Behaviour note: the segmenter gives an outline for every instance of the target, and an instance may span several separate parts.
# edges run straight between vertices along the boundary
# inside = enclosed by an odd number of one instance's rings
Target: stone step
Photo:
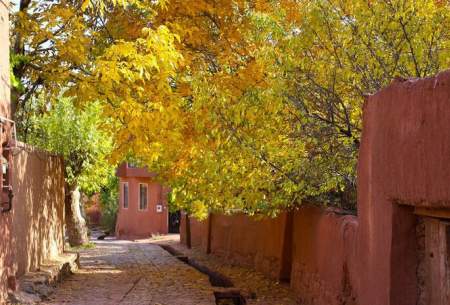
[[[9,293],[9,304],[21,304],[23,305],[34,304],[48,298],[55,288],[56,284],[71,274],[79,268],[79,254],[75,252],[65,252],[54,259],[45,261],[40,265],[39,270],[27,273],[20,277],[17,282],[18,284],[15,290]]]

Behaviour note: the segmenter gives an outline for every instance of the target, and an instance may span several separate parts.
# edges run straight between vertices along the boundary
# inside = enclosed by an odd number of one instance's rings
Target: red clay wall
[[[0,41],[2,41],[0,48],[0,115],[4,116],[8,116],[10,107],[9,66],[9,26],[8,11],[9,1],[5,0],[0,0]],[[12,247],[11,243],[12,233],[12,214],[0,215],[0,304],[3,304],[7,294],[6,287],[8,274],[12,273],[12,265],[11,261],[12,253]]]
[[[230,216],[218,215],[212,215],[211,220],[211,253],[218,255],[225,258],[230,261],[253,267],[258,271],[265,273],[269,277],[278,279],[281,274],[284,236],[287,213],[275,219],[266,218],[259,220],[241,215]]]
[[[188,242],[187,243],[186,225],[186,216],[185,212],[181,212],[180,221],[180,243],[186,246],[187,246]]]
[[[189,220],[190,234],[190,238],[191,246],[194,247],[199,248],[206,252],[208,251],[208,232],[209,218],[206,220],[200,221],[196,219],[191,217]],[[180,220],[180,242],[185,245],[188,245],[187,238],[187,220],[186,222],[187,216],[183,211]]]
[[[94,194],[94,195],[90,197],[84,196],[82,199],[83,206],[84,204],[86,217],[89,225],[97,226],[101,224],[102,218],[102,212],[100,200],[100,194]]]
[[[279,217],[258,219],[246,217],[245,215],[237,215],[229,216],[213,214],[206,220],[200,222],[190,217],[191,246],[199,248],[206,252],[209,244],[209,249],[211,253],[225,258],[230,261],[243,265],[250,266],[272,278],[277,279],[284,276],[284,265],[285,233],[288,215],[289,214],[285,213]],[[186,244],[186,219],[184,215],[181,223],[180,230],[182,243]]]
[[[294,212],[292,248],[292,261],[291,288],[295,291],[300,304],[348,305],[357,304],[358,287],[356,283],[360,271],[355,267],[358,257],[356,251],[356,232],[358,225],[356,216],[343,216],[325,212],[315,208],[302,208]]]
[[[10,74],[9,65],[9,17],[8,13],[9,1],[7,0],[0,0],[0,41],[2,42],[0,48],[0,115],[7,117],[10,112]]]
[[[358,167],[358,206],[360,227],[358,240],[361,254],[361,268],[366,271],[361,274],[361,290],[366,292],[361,297],[361,305],[402,305],[415,304],[417,293],[417,281],[416,276],[417,258],[414,231],[417,219],[413,214],[413,206],[441,207],[450,208],[450,72],[446,71],[435,77],[419,80],[398,81],[370,98],[364,109],[364,127]]]
[[[295,291],[301,304],[322,304],[326,305],[357,304],[357,279],[358,271],[356,267],[357,255],[355,246],[356,242],[357,219],[353,216],[343,216],[311,207],[305,207],[293,212],[283,214],[276,218],[264,218],[259,220],[241,215],[226,216],[213,214],[210,219],[200,222],[191,218],[191,243],[193,247],[199,247],[206,252],[208,241],[208,221],[211,221],[211,253],[222,257],[231,262],[251,267],[274,279],[290,279],[292,289]],[[183,216],[181,230],[181,242],[186,244],[185,218]]]
[[[17,265],[17,272],[19,276],[30,270],[35,270],[45,260],[55,258],[63,251],[64,241],[64,177],[63,164],[61,158],[28,148],[14,156],[13,179],[12,183],[14,191],[13,229],[14,235],[14,260]]]
[[[267,268],[266,262],[271,262],[278,270],[280,261],[292,261],[291,284],[302,304],[311,305],[347,304],[364,305],[407,305],[416,304],[420,289],[417,276],[419,259],[416,229],[419,218],[415,214],[415,207],[427,207],[429,211],[439,211],[440,215],[450,215],[450,70],[435,77],[419,80],[397,81],[387,88],[370,97],[364,108],[363,131],[358,168],[358,217],[337,215],[306,208],[294,212],[291,231],[282,217],[257,223],[244,216],[214,216],[211,225],[211,252],[244,264],[251,265],[273,277],[276,273]],[[448,283],[450,276],[444,267],[431,263],[427,280],[437,284],[431,288]],[[432,252],[443,247],[449,254],[448,235],[446,245],[439,244],[425,245],[430,246],[428,256],[433,258]],[[448,303],[436,299],[437,293],[430,300],[420,303],[430,305]],[[192,238],[205,244],[205,228]],[[281,240],[291,240],[291,247],[282,246]],[[290,238],[283,237],[282,232],[292,232]],[[435,222],[427,217],[425,224]],[[435,240],[426,233],[427,240]],[[434,227],[428,226],[426,232],[431,231]]]
[[[155,182],[150,178],[126,177],[120,177],[119,208],[116,229],[116,236],[119,238],[131,239],[141,237],[149,237],[153,234],[168,234],[168,213],[167,192],[160,184]],[[139,183],[144,183],[148,184],[148,206],[147,210],[142,211],[138,209],[139,205]],[[123,208],[123,183],[128,183],[129,187],[129,208]],[[163,205],[163,210],[161,213],[157,212],[156,207],[159,203]]]
[[[14,192],[13,209],[10,213],[0,215],[0,245],[0,293],[0,305],[6,299],[7,278],[11,276],[19,277],[29,271],[35,271],[43,264],[50,260],[55,259],[63,252],[64,242],[64,173],[61,159],[27,147],[18,150],[13,159],[13,178],[12,183]]]
[[[201,248],[205,253],[208,249],[208,225],[209,219],[203,221],[199,221],[194,218],[190,218],[191,243],[191,246]]]

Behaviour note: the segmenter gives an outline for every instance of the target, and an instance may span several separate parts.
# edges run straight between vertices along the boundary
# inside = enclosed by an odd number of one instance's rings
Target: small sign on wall
[[[161,205],[156,205],[156,212],[158,213],[162,213],[163,209],[163,206]]]

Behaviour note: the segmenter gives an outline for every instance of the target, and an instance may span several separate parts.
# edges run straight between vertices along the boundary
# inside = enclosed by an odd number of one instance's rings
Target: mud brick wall
[[[50,261],[63,252],[64,246],[64,178],[63,163],[61,158],[34,149],[19,143],[20,148],[14,152],[12,185],[14,190],[13,207],[11,212],[0,215],[0,231],[2,235],[0,251],[0,289],[1,293],[0,304],[4,303],[9,282],[10,284],[26,272],[38,270],[39,266]]]
[[[369,98],[364,107],[363,129],[358,168],[358,244],[360,276],[360,301],[361,305],[403,305],[416,304],[419,288],[417,274],[419,255],[416,234],[417,217],[414,212],[419,208],[450,211],[450,72],[446,71],[434,77],[422,79],[399,80]],[[430,299],[426,304],[433,305],[441,305]]]
[[[300,304],[358,305],[358,292],[357,281],[360,270],[356,268],[358,259],[356,251],[356,235],[358,224],[356,216],[347,215],[338,215],[332,212],[323,211],[313,208],[302,208],[294,212],[292,248],[292,260],[291,287],[294,291]]]
[[[62,158],[28,147],[20,150],[13,158],[13,179],[12,183],[14,192],[13,215],[13,237],[14,261],[16,269],[16,275],[19,276],[30,270],[35,270],[46,260],[50,260],[62,253],[64,244],[64,175]]]
[[[7,0],[0,0],[0,37],[1,41],[0,52],[0,115],[7,117],[10,112],[10,80],[9,57],[9,17],[8,13],[9,1]]]
[[[243,215],[227,216],[214,214],[210,219],[211,223],[211,253],[223,257],[228,260],[233,262],[252,267],[272,278],[278,279],[282,270],[283,260],[284,238],[287,215],[286,213],[274,219],[269,218],[257,219]]]
[[[5,0],[0,0],[0,40],[2,43],[0,47],[0,115],[7,116],[10,112],[10,95],[9,64],[9,22],[8,11],[9,1]],[[6,289],[7,283],[7,276],[11,271],[12,265],[10,260],[12,251],[11,242],[12,232],[11,234],[12,225],[11,227],[12,219],[11,215],[0,215],[0,303],[2,305],[7,295]]]
[[[5,304],[7,296],[8,287],[14,288],[16,284],[16,279],[27,272],[38,269],[40,265],[56,257],[63,252],[64,240],[64,178],[63,163],[61,158],[36,150],[21,143],[17,143],[19,147],[13,153],[12,169],[13,205],[11,212],[0,213],[0,304]],[[10,80],[9,57],[9,25],[8,14],[9,0],[0,0],[0,57],[0,115],[4,117],[10,117]]]
[[[200,230],[202,236],[192,235],[193,240],[201,239],[203,244],[207,232],[212,253],[257,268],[273,278],[282,265],[284,275],[290,267],[291,287],[304,305],[408,305],[412,304],[447,305],[450,301],[450,270],[448,266],[450,251],[450,70],[433,77],[422,79],[397,80],[385,89],[369,97],[364,106],[363,129],[358,164],[358,216],[346,216],[308,208],[295,211],[291,223],[281,218],[257,222],[242,215],[228,216],[213,216],[210,230]],[[274,266],[275,273],[268,269],[269,265]]]
[[[208,251],[208,229],[210,218],[206,220],[200,221],[196,220],[195,218],[191,218],[190,220],[191,240],[191,246],[193,247],[197,247],[201,248],[204,252]]]
[[[268,218],[262,219],[249,218],[244,215],[237,215],[229,216],[213,214],[207,220],[201,221],[190,218],[191,242],[191,246],[224,258],[231,262],[251,267],[266,274],[269,277],[278,279],[282,271],[283,259],[284,234],[287,214],[281,216],[273,219]],[[180,229],[182,243],[187,244],[186,227],[186,218],[183,214]]]
[[[191,246],[199,248],[206,252],[210,243],[210,253],[222,257],[231,263],[247,266],[263,273],[268,277],[277,280],[290,280],[291,287],[295,292],[301,304],[325,304],[330,305],[357,304],[357,287],[356,283],[358,271],[355,267],[356,257],[356,232],[358,224],[355,216],[344,216],[313,207],[304,207],[294,212],[284,213],[276,218],[254,218],[243,215],[226,216],[213,214],[210,218],[201,222],[190,218],[191,234]],[[185,227],[186,218],[182,216],[181,237],[181,242],[185,244],[187,239]],[[209,221],[211,231],[208,232]]]

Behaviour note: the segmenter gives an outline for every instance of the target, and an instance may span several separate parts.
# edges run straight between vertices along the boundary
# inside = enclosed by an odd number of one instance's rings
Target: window
[[[126,209],[128,208],[129,204],[129,194],[128,183],[123,183],[123,208]]]
[[[146,210],[148,207],[148,185],[146,184],[140,184],[139,187],[139,210]]]

